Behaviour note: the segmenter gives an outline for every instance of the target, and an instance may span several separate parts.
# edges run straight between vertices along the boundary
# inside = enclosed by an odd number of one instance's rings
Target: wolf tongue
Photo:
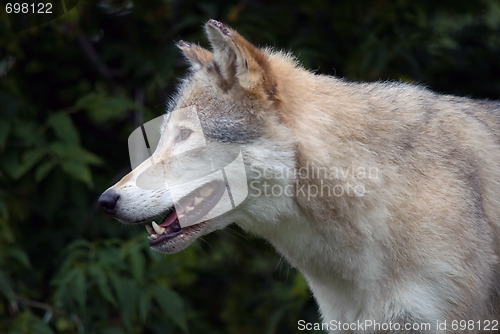
[[[164,220],[159,226],[164,227],[166,227],[165,228],[169,226],[177,220],[177,214],[175,210],[173,210]]]
[[[175,220],[173,223],[166,228],[165,234],[168,234],[166,235],[180,231],[182,229],[178,220]]]

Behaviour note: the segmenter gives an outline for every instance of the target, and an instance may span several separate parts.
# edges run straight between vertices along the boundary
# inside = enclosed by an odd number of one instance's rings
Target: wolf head
[[[212,52],[193,44],[182,41],[177,44],[190,64],[189,74],[182,82],[163,119],[158,144],[153,154],[100,196],[99,203],[102,208],[122,222],[128,224],[147,223],[151,248],[164,253],[172,253],[182,250],[199,237],[235,222],[245,228],[258,234],[275,233],[279,221],[293,212],[293,199],[282,190],[293,183],[293,174],[285,171],[293,169],[295,160],[294,139],[282,120],[280,113],[280,86],[271,66],[272,52],[258,49],[233,30],[214,20],[210,20],[205,26],[206,34],[212,46]],[[281,190],[278,196],[266,196],[264,190],[277,185]],[[243,178],[237,164],[243,165]]]

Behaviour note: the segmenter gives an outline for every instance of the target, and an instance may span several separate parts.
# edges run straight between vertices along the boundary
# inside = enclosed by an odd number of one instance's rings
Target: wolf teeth
[[[203,197],[195,197],[194,201],[194,205],[196,206],[200,204],[203,200]]]
[[[154,234],[153,234],[149,236],[148,237],[149,240],[154,240],[158,238],[158,235]]]
[[[147,232],[151,235],[155,233],[152,227],[148,225],[144,226],[146,227]]]
[[[157,235],[160,235],[164,233],[165,232],[165,228],[164,228],[160,226],[154,221],[152,223],[153,228]]]
[[[204,197],[206,197],[210,195],[213,191],[214,189],[211,187],[205,187],[200,190],[200,195]]]

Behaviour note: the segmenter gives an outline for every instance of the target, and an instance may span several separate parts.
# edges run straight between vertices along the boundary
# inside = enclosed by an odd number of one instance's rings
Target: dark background
[[[174,43],[181,39],[207,46],[202,27],[210,17],[227,23],[256,44],[291,51],[306,68],[356,81],[394,80],[419,83],[439,92],[481,98],[500,99],[500,0],[457,1],[399,0],[220,1],[216,3],[174,0],[82,1],[76,7],[57,19],[27,30],[14,32],[2,7],[0,22],[0,333],[7,333],[270,333],[298,333],[297,320],[318,321],[316,307],[303,278],[265,243],[234,227],[203,238],[181,253],[164,257],[149,250],[144,227],[121,225],[97,211],[95,202],[99,194],[128,171],[127,137],[136,126],[161,114],[186,66]]]

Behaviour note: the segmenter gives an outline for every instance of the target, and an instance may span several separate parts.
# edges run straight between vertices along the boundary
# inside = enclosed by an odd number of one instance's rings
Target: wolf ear
[[[209,51],[201,47],[181,40],[177,43],[177,47],[182,51],[184,55],[191,65],[193,69],[197,70],[202,68],[203,66],[211,61],[214,55]]]
[[[220,69],[221,74],[230,85],[235,81],[248,92],[254,95],[260,96],[263,94],[269,98],[276,99],[276,85],[270,69],[269,62],[265,54],[245,39],[235,31],[226,27],[225,25],[215,20],[211,20],[206,23],[206,33],[213,49],[213,59]]]

